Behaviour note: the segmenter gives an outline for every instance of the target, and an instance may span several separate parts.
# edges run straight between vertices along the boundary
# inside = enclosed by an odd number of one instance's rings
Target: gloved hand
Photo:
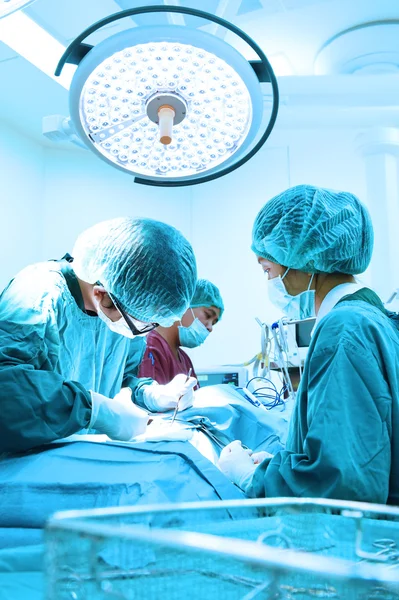
[[[227,445],[222,451],[219,458],[218,465],[220,469],[228,478],[245,492],[252,478],[254,472],[257,466],[253,461],[251,456],[252,452],[251,450],[245,450],[242,446],[241,441],[237,440]]]
[[[182,411],[191,406],[192,406],[194,396],[193,389],[197,383],[196,378],[190,377],[186,382],[187,376],[183,374],[180,374],[175,376],[171,382],[165,385],[160,385],[155,382],[150,385],[144,387],[144,401],[148,409],[153,412],[163,412],[175,409],[177,403],[180,397],[179,406],[179,411]]]
[[[255,465],[259,465],[261,463],[267,458],[273,458],[273,454],[271,454],[265,451],[258,451],[260,452],[253,453],[250,455],[252,460]]]
[[[122,388],[120,392],[112,399],[95,392],[91,392],[92,406],[92,412],[89,429],[94,429],[109,436],[112,440],[128,441],[133,437],[143,433],[146,429],[148,420],[148,413],[133,403],[131,399],[132,392],[130,388]]]

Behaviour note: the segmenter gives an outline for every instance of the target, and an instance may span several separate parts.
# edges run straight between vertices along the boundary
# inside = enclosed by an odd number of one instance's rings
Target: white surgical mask
[[[192,348],[200,346],[203,343],[210,333],[203,323],[196,317],[191,309],[192,314],[194,319],[190,326],[186,327],[182,326],[183,325],[178,326],[178,330],[180,345],[184,347]]]
[[[310,278],[308,289],[294,296],[287,293],[283,280],[290,269],[287,269],[283,277],[279,276],[268,280],[268,293],[270,301],[276,306],[281,309],[286,316],[293,320],[301,320],[314,317],[316,316],[315,309],[315,290],[310,290],[314,275]]]
[[[104,314],[99,305],[98,304],[98,309],[97,313],[99,318],[108,326],[108,328],[114,332],[124,336],[128,338],[132,338],[134,337],[124,318],[122,317],[117,321],[112,321],[108,316]]]

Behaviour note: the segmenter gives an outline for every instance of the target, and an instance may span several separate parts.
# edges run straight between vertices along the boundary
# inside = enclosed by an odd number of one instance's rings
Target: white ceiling
[[[320,49],[329,39],[348,28],[375,21],[399,19],[399,0],[201,0],[200,4],[193,0],[166,0],[159,2],[204,10],[225,18],[244,30],[258,43],[269,57],[281,56],[288,61],[297,77],[313,75],[315,59]],[[51,114],[68,115],[68,92],[6,46],[0,42],[0,75],[2,83],[0,98],[0,119],[20,131],[42,143],[49,143],[41,136],[41,117]],[[25,12],[65,45],[94,22],[122,9],[154,4],[157,0],[36,0]],[[87,40],[92,44],[119,30],[142,24],[173,22],[183,22],[190,27],[204,26],[204,22],[194,18],[158,14],[138,17],[133,23],[131,19],[125,19],[103,29]],[[221,36],[244,52],[250,58],[247,49],[231,34],[220,28],[207,25],[207,29]]]

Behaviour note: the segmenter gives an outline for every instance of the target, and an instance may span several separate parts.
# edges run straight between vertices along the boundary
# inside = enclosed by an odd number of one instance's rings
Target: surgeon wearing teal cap
[[[252,236],[252,248],[268,280],[270,299],[289,317],[301,319],[316,316],[316,321],[290,425],[286,448],[274,456],[247,453],[238,440],[225,448],[220,456],[220,469],[251,497],[275,497],[279,496],[320,497],[398,505],[399,499],[399,332],[376,293],[356,281],[354,275],[362,273],[369,266],[373,245],[373,229],[368,212],[354,194],[301,185],[286,191],[267,202],[255,219]]]
[[[172,411],[180,399],[179,410],[191,405],[195,378],[177,377],[167,385],[159,385],[151,379],[138,379],[137,373],[145,348],[144,335],[159,325],[169,326],[180,319],[188,307],[194,291],[197,278],[196,263],[192,248],[182,234],[169,225],[150,219],[120,218],[98,224],[83,232],[77,240],[71,256],[26,267],[10,282],[0,297],[0,391],[2,414],[0,422],[0,451],[21,451],[89,429],[117,440],[129,440],[147,427],[148,411]]]
[[[181,347],[195,348],[203,344],[215,326],[220,320],[224,311],[224,305],[219,288],[207,279],[198,279],[189,307],[180,320],[170,327],[159,327],[148,335],[147,346],[139,372],[140,377],[150,377],[162,384],[170,382],[176,374],[191,372],[196,377],[193,363],[188,355]]]

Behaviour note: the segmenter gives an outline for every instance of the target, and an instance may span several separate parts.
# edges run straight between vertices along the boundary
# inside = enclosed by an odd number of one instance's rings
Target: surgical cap
[[[220,313],[219,320],[220,320],[224,311],[224,304],[219,290],[214,284],[209,281],[205,279],[199,279],[197,282],[194,294],[192,299],[190,303],[190,308],[200,307],[202,306],[209,307],[213,306],[220,309]]]
[[[267,202],[256,217],[252,233],[252,249],[257,255],[283,266],[311,273],[323,272],[329,273],[360,274],[369,266],[373,247],[373,229],[369,213],[356,196],[350,193],[336,191],[305,185],[300,185],[285,191]]]
[[[117,298],[126,312],[137,319],[146,322],[156,322],[163,326],[168,327],[181,318],[188,307],[194,292],[197,277],[196,262],[192,247],[179,231],[169,225],[155,220],[142,218],[119,218],[100,223],[83,232],[78,238],[73,250],[73,267],[76,274],[82,280],[92,284],[99,282],[112,294]]]

